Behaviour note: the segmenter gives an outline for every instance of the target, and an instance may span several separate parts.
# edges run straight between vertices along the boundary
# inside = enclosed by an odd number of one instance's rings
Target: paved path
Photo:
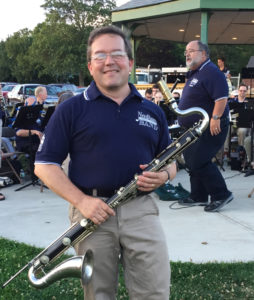
[[[248,194],[254,186],[254,176],[244,177],[244,174],[227,168],[223,175],[226,179],[228,187],[234,194],[234,200],[226,206],[218,213],[205,213],[202,207],[181,208],[177,203],[173,205],[174,210],[168,207],[174,202],[158,200],[161,221],[166,235],[170,258],[174,261],[191,261],[196,262],[219,261],[229,262],[238,261],[254,261],[254,195],[248,199]],[[0,201],[0,236],[10,239],[45,248],[50,244],[69,227],[69,222],[67,217],[69,204],[45,188],[42,194],[38,186],[31,186],[17,192],[13,191],[19,186],[15,185],[1,190],[6,196],[6,201]],[[189,177],[185,170],[180,170],[173,182],[176,186],[180,181],[186,189],[189,189]]]

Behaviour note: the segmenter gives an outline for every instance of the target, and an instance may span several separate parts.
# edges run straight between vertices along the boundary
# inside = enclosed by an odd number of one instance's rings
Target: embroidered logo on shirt
[[[195,79],[192,79],[189,85],[191,87],[195,86],[198,82],[198,79],[194,78]]]
[[[157,121],[148,114],[144,114],[144,113],[138,111],[138,118],[135,120],[140,123],[139,124],[139,125],[148,127],[153,129],[157,131],[158,130],[158,126]]]

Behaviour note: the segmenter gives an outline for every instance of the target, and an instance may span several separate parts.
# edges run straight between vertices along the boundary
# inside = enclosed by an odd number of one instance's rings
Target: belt
[[[86,194],[91,196],[98,197],[103,197],[108,198],[113,196],[116,192],[116,190],[97,189],[87,188],[79,187],[80,190]]]

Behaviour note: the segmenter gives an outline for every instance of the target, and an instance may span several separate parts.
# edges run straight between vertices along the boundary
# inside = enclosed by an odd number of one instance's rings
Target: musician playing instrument
[[[34,95],[35,93],[35,97],[30,97],[26,99],[24,105],[27,106],[31,105],[44,104],[44,103],[47,98],[47,91],[46,87],[42,86],[38,86],[35,90]]]
[[[209,60],[209,51],[208,46],[200,41],[192,41],[187,44],[184,54],[186,57],[186,64],[190,71],[187,74],[187,81],[184,87],[179,104],[179,110],[187,109],[195,106],[203,108],[208,114],[210,118],[210,126],[205,131],[198,141],[184,151],[184,156],[186,164],[190,172],[191,193],[190,198],[179,200],[179,204],[184,205],[203,205],[206,212],[212,212],[217,211],[233,199],[232,193],[227,188],[225,181],[218,168],[211,160],[223,146],[228,131],[229,121],[228,117],[229,111],[227,104],[228,92],[228,86],[224,74]],[[198,114],[187,117],[178,119],[181,126],[188,128],[192,126],[199,118]],[[210,203],[207,202],[210,195]]]
[[[96,29],[90,34],[87,52],[88,68],[94,80],[85,92],[63,102],[50,119],[36,157],[35,168],[36,175],[48,186],[59,195],[71,203],[70,216],[72,223],[85,217],[100,225],[98,229],[75,247],[76,252],[83,255],[90,248],[94,254],[94,266],[92,280],[84,291],[85,299],[116,299],[119,258],[123,262],[126,286],[131,299],[169,300],[170,273],[168,253],[163,232],[159,220],[157,207],[155,203],[156,195],[152,191],[176,175],[175,163],[170,164],[162,172],[142,172],[146,165],[170,143],[166,119],[161,109],[153,103],[143,98],[132,84],[128,84],[128,76],[133,64],[130,44],[121,30],[113,26]],[[116,190],[130,181],[139,172],[137,183],[140,191],[145,192],[141,196],[112,210],[103,200],[114,194]],[[61,169],[61,164],[69,152],[70,156],[69,179]]]
[[[229,103],[238,103],[239,107],[244,109],[245,105],[248,101],[248,100],[246,97],[247,91],[248,89],[246,85],[242,83],[239,85],[238,92],[238,96],[232,99],[229,99]],[[250,131],[250,129],[248,128],[242,128],[240,127],[236,129],[235,131],[233,126],[231,134],[235,134],[236,132],[238,139],[238,145],[243,146],[244,146],[244,141],[246,136],[249,135]],[[228,141],[225,142],[228,143]],[[226,145],[228,145],[227,143]]]
[[[37,151],[42,135],[42,128],[40,128],[41,119],[37,119],[39,121],[33,124],[28,128],[18,128],[16,132],[16,142],[18,151],[29,153],[31,145],[30,144],[32,140],[32,152],[34,153]],[[31,97],[27,98],[24,105],[27,106],[34,106],[39,104],[43,104],[47,97],[47,91],[46,87],[42,86],[38,86],[35,90],[35,97],[37,98]],[[30,139],[29,135],[33,136],[31,141]]]
[[[169,126],[173,125],[175,122],[175,121],[177,118],[176,114],[172,113],[172,111],[170,109],[168,104],[166,104],[162,94],[161,91],[157,91],[155,94],[154,101],[154,103],[161,107],[165,115],[168,125]]]
[[[247,100],[246,95],[248,90],[247,86],[243,83],[241,83],[238,88],[238,96],[233,98],[231,98],[230,97],[229,102],[235,103],[239,103],[239,104],[248,102],[248,98]]]
[[[37,151],[42,135],[42,128],[40,128],[41,118],[37,122],[33,124],[28,128],[18,128],[16,132],[16,142],[18,151],[29,153],[30,151],[30,146],[31,148],[30,142],[31,142],[29,137],[31,134],[32,138],[32,150],[34,153]],[[43,104],[47,97],[47,91],[46,87],[42,86],[38,86],[35,90],[35,97],[37,98],[31,97],[27,98],[24,105],[27,106],[34,106],[39,104]]]

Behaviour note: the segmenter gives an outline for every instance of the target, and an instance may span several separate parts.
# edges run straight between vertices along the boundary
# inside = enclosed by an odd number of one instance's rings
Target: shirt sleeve
[[[156,155],[158,155],[160,153],[172,142],[170,138],[169,133],[167,121],[165,115],[165,114],[161,108],[159,106],[158,108],[161,112],[161,133],[160,140],[157,151]]]
[[[35,164],[41,164],[39,163],[48,164],[56,164],[61,165],[64,160],[67,156],[69,152],[69,148],[71,136],[71,113],[67,110],[63,110],[61,105],[56,109],[48,123],[43,136],[36,155]]]
[[[225,98],[228,98],[228,94],[229,90],[228,89],[228,85],[226,79],[224,75],[221,71],[214,68],[210,71],[212,72],[206,73],[210,76],[207,76],[204,82],[205,87],[208,93],[210,98],[215,102],[218,100]]]

